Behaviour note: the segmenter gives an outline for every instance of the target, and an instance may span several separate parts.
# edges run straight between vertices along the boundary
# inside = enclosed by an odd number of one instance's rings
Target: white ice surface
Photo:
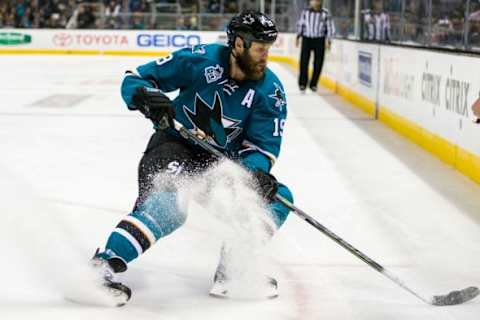
[[[212,234],[214,225],[199,214],[191,213],[185,226],[160,242],[132,264],[122,280],[131,286],[135,295],[124,309],[77,305],[63,299],[64,291],[78,285],[88,292],[88,285],[77,269],[90,258],[96,248],[103,245],[112,228],[132,207],[137,192],[136,179],[137,163],[152,131],[150,124],[137,113],[127,111],[120,98],[119,87],[124,71],[150,59],[105,57],[57,56],[2,56],[0,60],[0,178],[0,319],[209,319],[423,319],[480,319],[480,299],[461,306],[439,308],[426,305],[399,288],[292,214],[269,246],[269,272],[280,281],[280,298],[269,301],[230,301],[213,299],[207,295],[218,258],[220,243]],[[442,294],[472,285],[480,285],[480,187],[327,92],[302,96],[297,92],[295,75],[281,65],[271,64],[287,89],[289,112],[282,153],[273,173],[293,190],[297,205],[395,273],[423,294]],[[84,95],[85,99],[73,106],[40,106],[36,102],[57,94]]]

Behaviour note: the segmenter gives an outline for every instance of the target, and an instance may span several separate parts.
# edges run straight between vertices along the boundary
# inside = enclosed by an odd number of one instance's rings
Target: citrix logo
[[[191,47],[197,45],[201,43],[201,39],[199,35],[167,34],[139,34],[137,37],[137,45],[140,47],[176,47],[180,48],[188,46]]]

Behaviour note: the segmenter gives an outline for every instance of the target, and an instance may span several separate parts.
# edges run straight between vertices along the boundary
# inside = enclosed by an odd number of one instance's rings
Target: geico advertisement
[[[181,48],[187,46],[194,46],[203,43],[201,36],[198,34],[181,34],[149,33],[141,33],[136,36],[136,44],[138,47],[145,48],[145,47],[149,48],[153,47],[158,48]]]

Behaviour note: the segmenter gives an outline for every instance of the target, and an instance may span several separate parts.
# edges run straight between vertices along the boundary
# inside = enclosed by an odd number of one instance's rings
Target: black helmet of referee
[[[233,17],[227,27],[228,46],[233,47],[237,36],[243,39],[247,49],[251,47],[252,41],[267,43],[272,43],[276,40],[278,33],[275,23],[267,16],[259,11],[247,10]]]

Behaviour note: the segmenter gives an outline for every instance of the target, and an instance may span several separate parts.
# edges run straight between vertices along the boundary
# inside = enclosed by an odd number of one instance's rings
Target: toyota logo
[[[56,34],[53,38],[53,41],[55,45],[63,47],[69,46],[72,42],[73,41],[73,37],[70,35],[66,33],[58,33],[60,34]]]

